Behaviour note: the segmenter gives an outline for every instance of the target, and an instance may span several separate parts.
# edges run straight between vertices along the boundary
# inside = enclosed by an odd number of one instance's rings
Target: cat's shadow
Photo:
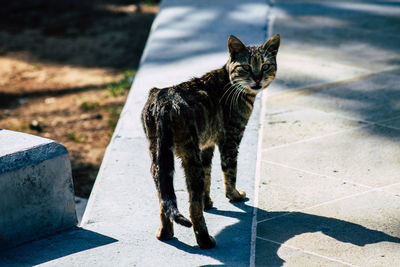
[[[358,246],[363,246],[380,242],[389,242],[400,243],[400,238],[394,237],[380,231],[370,229],[361,225],[337,219],[300,212],[289,212],[281,211],[269,212],[258,208],[257,213],[258,221],[264,221],[257,227],[257,237],[256,258],[256,263],[268,266],[282,266],[285,261],[279,257],[278,252],[282,244],[294,237],[302,234],[320,232],[336,240],[345,243],[349,243]],[[206,212],[218,215],[236,218],[240,221],[233,225],[228,226],[218,233],[215,237],[217,244],[215,248],[207,250],[202,250],[197,246],[188,245],[180,241],[176,238],[165,243],[189,253],[209,256],[223,263],[222,266],[235,266],[235,258],[229,256],[233,249],[237,249],[239,254],[241,248],[231,248],[227,250],[226,246],[218,246],[218,244],[225,244],[237,236],[237,230],[246,227],[252,228],[248,220],[242,220],[243,216],[243,212],[237,211],[227,211],[214,208]],[[253,211],[253,207],[249,206],[244,202],[231,204],[248,213]],[[272,240],[273,242],[265,240]]]

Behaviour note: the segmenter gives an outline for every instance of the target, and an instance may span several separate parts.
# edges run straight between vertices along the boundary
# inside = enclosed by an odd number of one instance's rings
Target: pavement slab
[[[276,210],[282,214],[288,212],[299,211],[324,204],[339,199],[343,199],[358,195],[371,190],[371,188],[347,182],[341,179],[335,177],[319,175],[271,162],[263,161],[261,168],[262,175],[260,179],[259,192],[259,206],[269,212],[262,212],[257,214],[257,221],[260,222],[272,219]]]
[[[313,139],[306,141],[280,147],[265,150],[263,153],[263,159],[298,169],[322,175],[336,177],[351,182],[362,185],[374,187],[380,187],[389,185],[398,182],[399,173],[400,143],[400,131],[398,130],[379,126],[367,126],[361,128]]]
[[[262,141],[262,146],[263,150],[302,141],[321,136],[330,135],[340,132],[369,125],[368,123],[341,117],[333,113],[329,113],[321,111],[315,109],[299,108],[291,110],[284,110],[280,112],[273,112],[274,106],[267,103],[267,113],[264,118],[264,123],[265,123]]]

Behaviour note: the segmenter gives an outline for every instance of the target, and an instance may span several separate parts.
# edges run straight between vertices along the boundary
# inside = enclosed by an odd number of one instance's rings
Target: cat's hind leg
[[[161,205],[160,212],[161,225],[156,234],[157,239],[162,240],[170,240],[174,237],[173,223],[166,215],[162,207],[162,203],[160,201],[160,207]]]
[[[163,207],[163,202],[161,196],[158,179],[159,175],[159,168],[157,162],[157,137],[153,138],[149,138],[150,153],[152,162],[151,165],[151,171],[156,187],[158,194],[159,201],[160,207],[160,215],[161,225],[156,234],[157,239],[162,240],[169,240],[173,238],[174,234],[173,223],[171,220],[166,214]]]
[[[204,204],[204,210],[208,210],[212,208],[213,206],[213,202],[210,197],[211,176],[211,166],[214,150],[214,146],[213,146],[205,148],[201,152],[201,157],[205,175],[205,185],[203,202]]]
[[[184,169],[189,196],[190,208],[189,208],[191,220],[192,221],[196,240],[201,249],[205,249],[214,247],[216,243],[214,238],[209,235],[203,214],[204,205],[203,205],[205,182],[205,175],[201,159],[201,153],[197,142],[194,141],[192,136],[183,146],[181,160],[182,158],[182,165]]]

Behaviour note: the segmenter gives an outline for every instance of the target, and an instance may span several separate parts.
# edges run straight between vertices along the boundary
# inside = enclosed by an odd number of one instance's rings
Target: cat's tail
[[[173,134],[168,113],[165,107],[160,110],[159,119],[157,122],[158,146],[158,155],[157,159],[159,168],[158,184],[161,196],[161,204],[166,216],[177,223],[190,228],[192,225],[191,221],[184,217],[179,211],[177,207],[177,203],[173,185],[174,163],[174,158],[173,151],[174,147],[173,140]]]

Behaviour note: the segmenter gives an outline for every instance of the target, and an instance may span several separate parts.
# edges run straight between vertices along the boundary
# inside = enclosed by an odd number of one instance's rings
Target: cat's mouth
[[[255,86],[251,86],[251,89],[256,90],[258,90],[262,88],[261,85],[253,85]]]

